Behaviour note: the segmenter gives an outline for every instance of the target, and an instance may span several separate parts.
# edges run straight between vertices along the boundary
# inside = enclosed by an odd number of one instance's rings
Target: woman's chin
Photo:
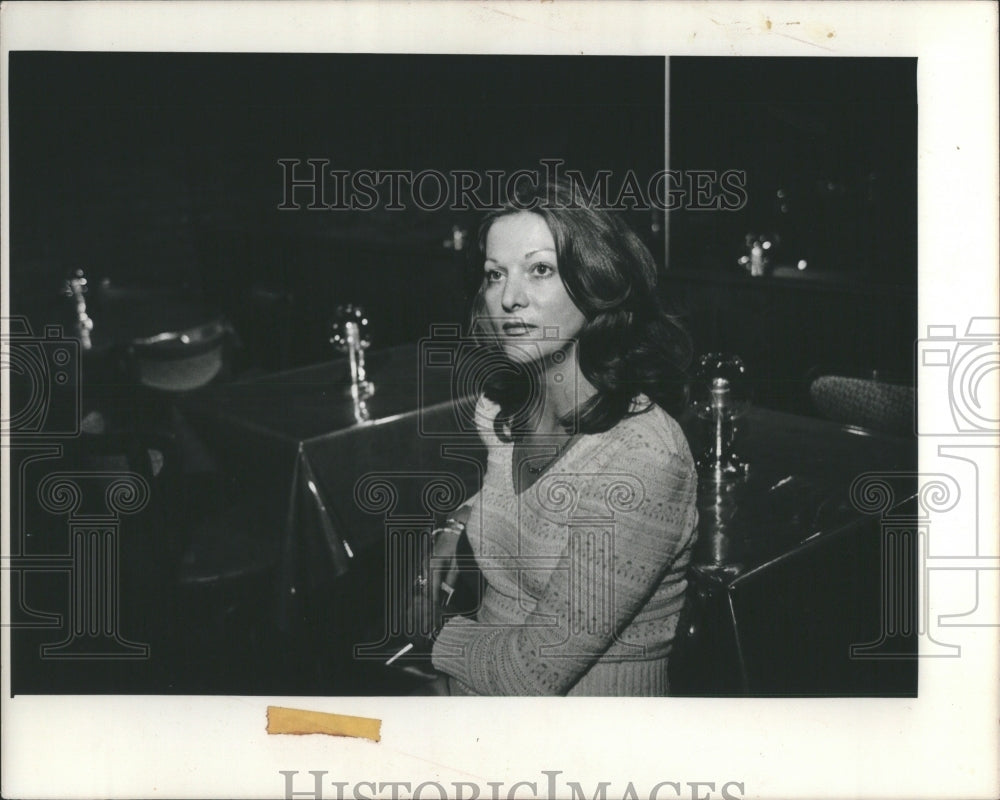
[[[539,360],[540,356],[538,345],[525,337],[524,341],[518,341],[502,340],[501,345],[502,350],[506,357],[510,360],[517,363],[528,363]]]
[[[524,337],[513,341],[509,339],[500,341],[500,345],[502,352],[511,362],[519,364],[543,364],[547,365],[560,364],[572,357],[571,343],[560,340],[530,338]]]

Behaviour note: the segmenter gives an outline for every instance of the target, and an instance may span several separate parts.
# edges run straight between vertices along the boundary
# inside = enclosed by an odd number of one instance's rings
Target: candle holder
[[[738,264],[753,277],[761,277],[770,274],[776,249],[782,240],[777,233],[749,233],[744,237],[745,253],[738,260]]]
[[[737,431],[737,420],[745,414],[750,404],[750,395],[745,378],[745,366],[737,355],[718,353],[709,353],[700,358],[694,374],[692,389],[692,409],[702,424],[708,440],[707,446],[695,462],[701,474],[716,481],[741,478],[746,475],[748,466],[734,451],[734,442]]]
[[[350,368],[351,383],[348,391],[355,403],[356,413],[360,422],[368,418],[366,401],[375,391],[375,385],[368,379],[365,364],[365,352],[371,344],[369,332],[369,320],[362,307],[351,304],[337,306],[330,341],[338,351],[348,355]]]
[[[88,282],[83,269],[76,269],[72,276],[64,281],[63,288],[63,295],[70,298],[74,301],[76,314],[75,327],[76,334],[80,341],[81,349],[86,351],[92,349],[91,333],[94,327],[93,319],[89,316],[86,298],[88,291]]]

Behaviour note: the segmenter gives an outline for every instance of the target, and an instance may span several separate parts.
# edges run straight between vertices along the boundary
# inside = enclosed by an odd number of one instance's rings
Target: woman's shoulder
[[[657,404],[640,402],[634,410],[610,429],[594,437],[594,449],[590,451],[587,474],[601,477],[591,478],[598,493],[606,488],[608,483],[623,479],[626,485],[635,485],[635,480],[642,489],[641,494],[654,504],[664,502],[669,499],[686,507],[694,503],[697,489],[697,472],[685,435],[676,420]]]
[[[686,437],[679,423],[668,412],[641,394],[634,400],[629,413],[606,433],[608,443],[620,452],[629,451],[638,459],[652,458],[661,463],[675,458],[683,466],[693,468],[693,461]]]

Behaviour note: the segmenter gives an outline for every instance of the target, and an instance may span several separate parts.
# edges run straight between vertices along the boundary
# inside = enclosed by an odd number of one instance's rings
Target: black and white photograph
[[[969,64],[993,64],[996,6],[926,3],[908,13],[891,4],[695,4],[558,3],[362,4],[368,24],[345,4],[234,4],[246,18],[207,4],[80,4],[61,30],[39,3],[4,6],[3,625],[4,731],[4,796],[257,797],[988,797],[995,791],[998,547],[995,540],[1000,318],[996,293],[996,64],[962,92],[927,66],[959,59],[958,32],[978,30]],[[928,774],[930,753],[953,764],[956,784]],[[892,18],[898,41],[871,35]],[[25,769],[32,757],[63,774]],[[55,727],[49,754],[36,741]]]

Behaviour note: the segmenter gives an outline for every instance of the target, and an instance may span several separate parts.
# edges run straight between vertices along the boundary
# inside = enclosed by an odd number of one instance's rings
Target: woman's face
[[[487,235],[484,267],[483,298],[487,316],[486,325],[495,335],[509,358],[522,362],[538,360],[566,348],[570,340],[575,340],[587,319],[570,297],[559,275],[555,244],[552,234],[543,218],[529,211],[500,217],[491,226]]]

